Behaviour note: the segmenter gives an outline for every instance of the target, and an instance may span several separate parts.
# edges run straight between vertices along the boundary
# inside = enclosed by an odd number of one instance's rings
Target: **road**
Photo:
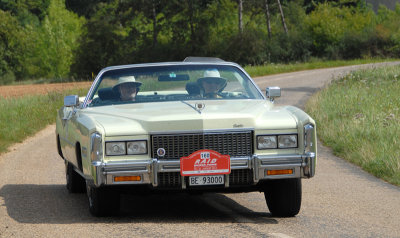
[[[220,194],[206,194],[199,196],[185,194],[142,196],[124,195],[121,199],[121,214],[115,217],[99,218],[90,216],[86,194],[69,194],[65,188],[64,165],[56,151],[55,136],[55,126],[51,125],[33,137],[12,147],[10,152],[0,156],[0,237],[186,237],[357,237],[400,237],[400,188],[389,184],[374,177],[340,158],[333,156],[330,150],[320,145],[316,176],[308,180],[303,180],[303,199],[301,211],[298,216],[291,218],[277,218],[270,215],[262,193]],[[275,102],[279,105],[291,104],[302,107],[310,95],[326,85],[332,78],[358,68],[358,66],[306,71],[256,78],[255,80],[262,89],[268,86],[282,86],[282,97]],[[372,67],[370,64],[361,67]]]

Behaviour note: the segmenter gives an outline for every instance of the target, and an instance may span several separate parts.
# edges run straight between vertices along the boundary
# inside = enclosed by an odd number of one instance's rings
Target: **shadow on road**
[[[8,214],[11,218],[21,223],[46,224],[96,223],[126,223],[130,222],[149,223],[191,223],[206,222],[217,223],[236,222],[276,224],[279,222],[266,212],[255,212],[241,205],[233,200],[222,194],[205,194],[201,195],[177,194],[168,194],[146,195],[141,196],[133,195],[121,195],[121,207],[119,216],[99,218],[91,216],[88,210],[88,205],[86,194],[69,194],[64,185],[5,185],[0,190],[0,197],[2,197]]]

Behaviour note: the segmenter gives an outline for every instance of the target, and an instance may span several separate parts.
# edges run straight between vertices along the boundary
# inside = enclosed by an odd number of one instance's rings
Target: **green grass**
[[[393,184],[400,185],[400,79],[400,66],[393,66],[354,72],[334,82],[327,88],[313,96],[305,108],[316,121],[318,126],[318,134],[323,143],[332,148],[335,154],[361,167],[368,172]]]
[[[309,70],[313,69],[324,68],[336,67],[354,65],[382,62],[393,61],[397,59],[359,59],[357,60],[351,60],[347,61],[343,60],[333,61],[327,61],[317,60],[309,62],[304,63],[284,64],[271,64],[259,66],[245,66],[244,69],[253,77],[269,75],[290,72],[305,70]]]
[[[69,90],[62,93],[50,93],[46,95],[41,95],[20,97],[4,99],[5,98],[0,97],[0,154],[6,152],[9,146],[15,143],[21,142],[26,138],[34,134],[48,125],[54,123],[55,121],[57,110],[63,105],[63,99],[65,95],[74,94],[85,95],[88,90]]]

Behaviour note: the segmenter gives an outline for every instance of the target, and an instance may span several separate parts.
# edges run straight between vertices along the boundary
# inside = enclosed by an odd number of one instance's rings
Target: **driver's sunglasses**
[[[127,84],[125,87],[126,89],[131,90],[136,90],[137,86],[136,88],[136,85],[132,84]]]
[[[209,84],[214,84],[218,85],[220,83],[218,81],[210,79],[206,80],[203,81]]]

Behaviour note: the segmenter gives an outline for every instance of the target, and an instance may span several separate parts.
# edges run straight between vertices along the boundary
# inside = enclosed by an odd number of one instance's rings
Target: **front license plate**
[[[189,179],[189,185],[192,186],[211,185],[219,185],[224,184],[224,175],[209,175],[207,176],[190,176]]]

